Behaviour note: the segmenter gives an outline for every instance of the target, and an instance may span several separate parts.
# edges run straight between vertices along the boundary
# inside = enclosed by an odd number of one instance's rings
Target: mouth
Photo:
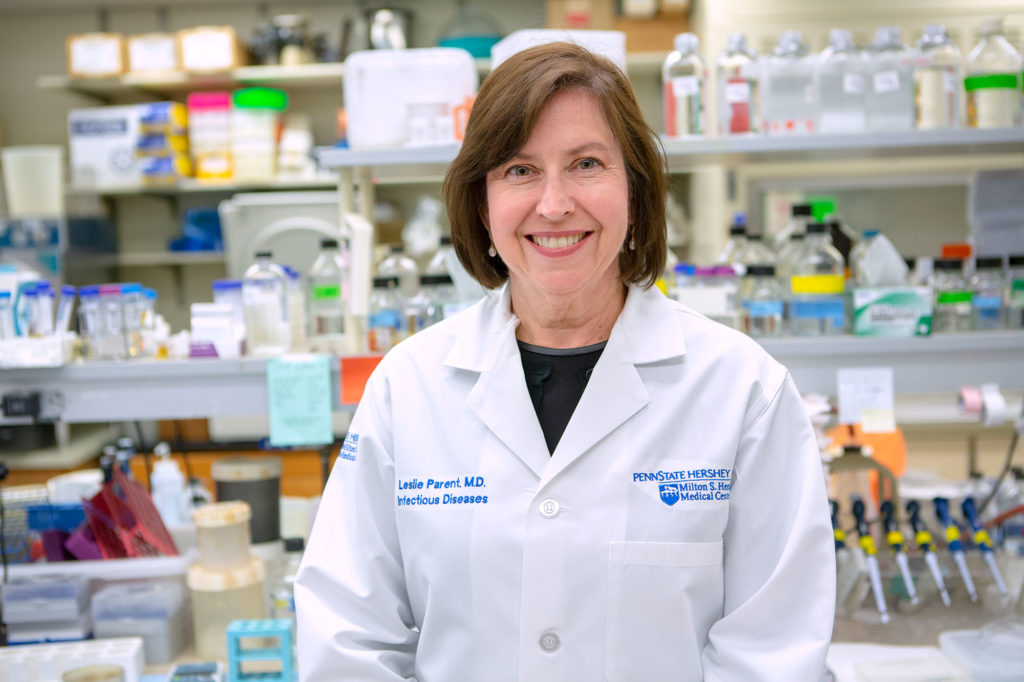
[[[541,247],[554,250],[567,248],[575,245],[591,234],[591,232],[582,232],[573,234],[567,234],[556,236],[527,235],[527,238],[533,243]]]

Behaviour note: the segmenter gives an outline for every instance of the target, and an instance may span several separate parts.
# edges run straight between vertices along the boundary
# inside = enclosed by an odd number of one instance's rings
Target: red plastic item
[[[100,552],[104,559],[133,557],[172,556],[179,554],[148,493],[138,482],[127,477],[121,470],[116,468],[113,481],[106,484],[92,499],[83,501],[89,526],[95,536]]]
[[[942,259],[955,259],[966,260],[971,257],[972,249],[970,243],[947,243],[942,245]]]

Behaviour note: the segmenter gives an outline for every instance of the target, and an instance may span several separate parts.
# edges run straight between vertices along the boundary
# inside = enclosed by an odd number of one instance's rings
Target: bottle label
[[[795,294],[815,295],[824,294],[841,294],[844,290],[844,279],[843,275],[795,275],[791,277],[791,291]]]
[[[313,300],[337,299],[341,297],[341,289],[340,285],[322,285],[313,287]]]
[[[985,296],[974,296],[972,303],[976,314],[979,320],[994,321],[998,321],[1001,316],[1002,301],[999,297]]]
[[[1016,90],[1020,87],[1018,74],[1008,73],[1010,74],[995,74],[968,76],[964,80],[964,87],[967,92],[986,89],[1005,89]]]
[[[1011,290],[1013,293],[1014,297],[1020,295],[1024,295],[1024,279],[1014,279],[1011,284]]]
[[[877,93],[885,93],[897,91],[900,86],[900,79],[898,71],[885,71],[874,74],[874,84],[874,91]]]
[[[727,83],[725,89],[725,97],[727,103],[732,104],[749,103],[751,88],[749,83],[744,80],[734,80]]]
[[[794,319],[830,320],[834,326],[843,327],[845,320],[845,303],[843,298],[838,296],[818,296],[813,298],[803,299],[795,299],[790,302],[790,316]]]
[[[700,87],[698,76],[682,76],[671,78],[672,90],[674,97],[686,97],[699,95]]]
[[[783,314],[783,303],[780,299],[776,301],[743,301],[742,306],[747,313],[752,318],[764,318],[781,317]]]
[[[369,316],[369,327],[376,328],[382,327],[397,330],[401,330],[401,316],[398,310],[386,308],[378,311]]]
[[[864,91],[864,78],[862,74],[856,73],[847,73],[843,75],[843,80],[842,84],[844,93],[851,94],[862,94]]]
[[[944,292],[940,292],[937,296],[937,303],[940,305],[954,305],[964,303],[971,303],[973,298],[973,293],[970,291],[946,291]]]
[[[955,71],[953,67],[947,67],[943,72],[943,87],[946,93],[953,93],[957,92],[958,80]]]

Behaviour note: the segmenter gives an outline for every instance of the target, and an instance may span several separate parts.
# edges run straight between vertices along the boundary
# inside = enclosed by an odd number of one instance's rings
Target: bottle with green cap
[[[255,87],[238,90],[232,94],[231,127],[231,147],[234,164],[234,180],[262,182],[272,181],[276,175],[277,141],[280,115],[288,108],[288,98],[285,92],[272,88]]]
[[[1002,18],[991,18],[981,24],[981,40],[968,55],[964,84],[967,96],[967,116],[969,128],[992,128],[1009,127],[1021,124],[1021,80],[1024,75],[1024,63],[1021,56],[1004,37]]]
[[[936,259],[933,264],[934,271],[933,286],[934,295],[933,332],[937,333],[970,331],[972,324],[972,306],[973,294],[963,273],[963,261],[959,259]]]

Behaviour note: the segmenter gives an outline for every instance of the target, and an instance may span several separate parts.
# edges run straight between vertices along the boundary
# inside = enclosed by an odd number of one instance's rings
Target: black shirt
[[[535,346],[518,340],[526,383],[550,453],[554,451],[583,393],[592,372],[607,342],[579,348],[557,349]]]

